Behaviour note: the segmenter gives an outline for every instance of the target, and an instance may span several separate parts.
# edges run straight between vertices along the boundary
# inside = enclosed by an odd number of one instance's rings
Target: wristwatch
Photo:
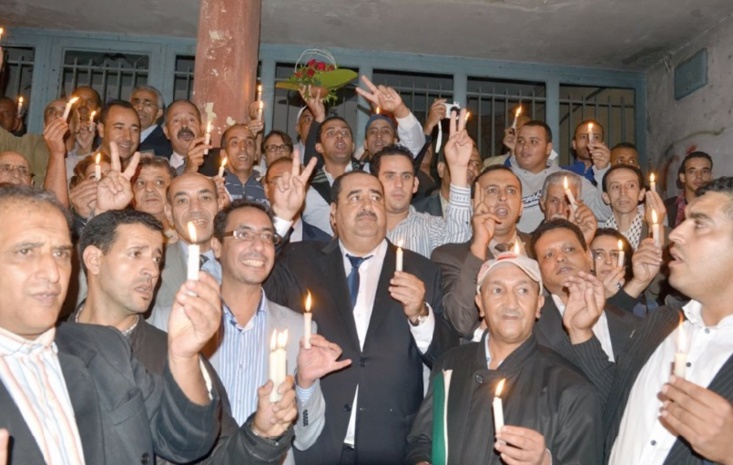
[[[422,324],[426,321],[427,321],[429,314],[429,307],[426,301],[425,303],[424,301],[423,306],[421,312],[418,314],[415,322],[408,318],[408,322],[414,327],[420,326]]]

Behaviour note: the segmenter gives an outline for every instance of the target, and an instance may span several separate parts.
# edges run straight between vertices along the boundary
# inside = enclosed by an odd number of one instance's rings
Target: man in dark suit
[[[320,380],[326,404],[326,424],[316,443],[304,452],[296,452],[296,462],[327,464],[402,464],[405,456],[406,438],[423,396],[422,362],[431,366],[436,357],[457,340],[441,315],[440,271],[423,257],[406,250],[404,254],[404,271],[396,271],[396,248],[386,240],[386,221],[382,185],[374,175],[358,171],[345,174],[335,180],[332,190],[331,215],[338,237],[327,245],[310,242],[291,244],[284,251],[264,287],[269,298],[290,308],[302,310],[306,291],[313,295],[313,317],[322,335],[342,348],[344,357],[352,360],[352,365]]]
[[[589,248],[579,227],[565,219],[554,219],[541,224],[532,235],[533,250],[541,269],[544,286],[550,295],[544,302],[540,319],[535,327],[535,334],[539,343],[548,347],[553,347],[562,341],[567,341],[568,337],[562,326],[562,318],[569,296],[566,284],[569,277],[591,273],[593,259]],[[621,310],[611,305],[606,305],[604,313],[592,330],[598,337],[609,360],[613,361],[624,351],[640,321],[635,315]]]
[[[0,427],[8,430],[12,439],[9,464],[41,464],[60,457],[61,463],[113,464],[150,463],[155,453],[176,462],[188,462],[198,459],[211,449],[219,428],[219,397],[210,388],[201,367],[198,352],[219,326],[221,308],[210,304],[216,301],[217,288],[209,279],[188,283],[186,288],[195,294],[180,298],[171,318],[166,367],[162,376],[149,375],[131,354],[129,344],[117,330],[94,326],[68,325],[54,326],[70,280],[72,248],[68,214],[52,195],[32,188],[13,186],[0,188],[0,207],[4,220],[0,229],[0,250],[3,256],[0,284],[0,352],[4,359],[0,373]]]
[[[487,168],[475,181],[474,212],[472,220],[473,236],[469,242],[443,245],[434,250],[430,259],[441,266],[443,277],[442,285],[443,295],[443,305],[446,317],[461,336],[471,340],[480,323],[478,310],[475,301],[476,277],[482,263],[495,257],[500,252],[509,250],[516,244],[526,255],[529,250],[529,236],[518,231],[516,227],[518,219],[522,213],[521,184],[517,176],[508,168],[502,165],[494,165]],[[477,336],[484,332],[482,328]]]
[[[163,97],[159,90],[150,86],[138,86],[132,92],[130,98],[130,102],[135,109],[140,119],[140,139],[139,152],[151,152],[157,156],[169,158],[172,152],[171,144],[164,132],[162,126],[157,122],[163,117],[165,104]]]
[[[731,323],[733,288],[730,278],[733,273],[733,177],[716,179],[698,191],[697,196],[688,206],[687,219],[671,233],[670,283],[680,292],[693,299],[680,310],[664,306],[655,311],[638,330],[627,351],[612,365],[605,357],[592,329],[602,314],[602,286],[591,277],[569,280],[571,296],[566,308],[564,323],[572,344],[566,346],[574,361],[597,387],[605,402],[604,427],[606,434],[605,461],[612,464],[642,463],[646,465],[731,463],[733,456],[733,331]]]

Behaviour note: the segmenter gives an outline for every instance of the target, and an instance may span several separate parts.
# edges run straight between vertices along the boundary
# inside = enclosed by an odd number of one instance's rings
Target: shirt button
[[[344,406],[344,410],[348,412],[352,411],[351,410],[351,406],[349,404],[345,404]]]
[[[364,367],[367,365],[366,359],[362,358],[361,357],[359,364],[359,366],[363,368]]]
[[[708,334],[710,333],[710,329],[709,328],[705,328],[705,333]]]
[[[652,446],[656,446],[656,440],[651,440],[651,444]]]
[[[142,465],[149,464],[151,461],[151,457],[149,453],[147,452],[146,452],[141,456],[141,460],[140,461]]]

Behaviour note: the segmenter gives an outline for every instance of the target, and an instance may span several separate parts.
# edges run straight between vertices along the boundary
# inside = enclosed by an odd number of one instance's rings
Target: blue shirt
[[[224,175],[225,186],[230,195],[233,200],[244,198],[250,200],[266,204],[268,203],[266,198],[264,189],[261,183],[255,178],[254,174],[249,177],[245,183],[242,183],[236,175],[226,171]]]
[[[584,177],[589,181],[595,186],[597,185],[594,175],[593,167],[592,163],[588,168],[582,160],[576,160],[573,164],[562,168]]]

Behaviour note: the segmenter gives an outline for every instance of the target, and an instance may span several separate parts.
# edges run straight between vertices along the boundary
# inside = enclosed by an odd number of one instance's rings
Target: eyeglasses
[[[267,145],[264,147],[266,152],[290,152],[290,148],[286,145],[278,145],[270,144],[272,145]]]
[[[606,261],[617,262],[619,255],[619,250],[614,250],[608,251],[597,249],[599,250],[592,250],[592,254],[595,261],[600,262]]]
[[[17,172],[18,176],[22,178],[30,178],[32,175],[30,171],[27,167],[19,165],[0,164],[0,173],[5,175],[12,176],[14,172]]]
[[[223,237],[233,237],[239,240],[249,242],[253,242],[257,236],[263,243],[277,245],[281,242],[281,237],[276,233],[268,231],[260,232],[244,229],[240,230],[235,230],[223,233]]]

